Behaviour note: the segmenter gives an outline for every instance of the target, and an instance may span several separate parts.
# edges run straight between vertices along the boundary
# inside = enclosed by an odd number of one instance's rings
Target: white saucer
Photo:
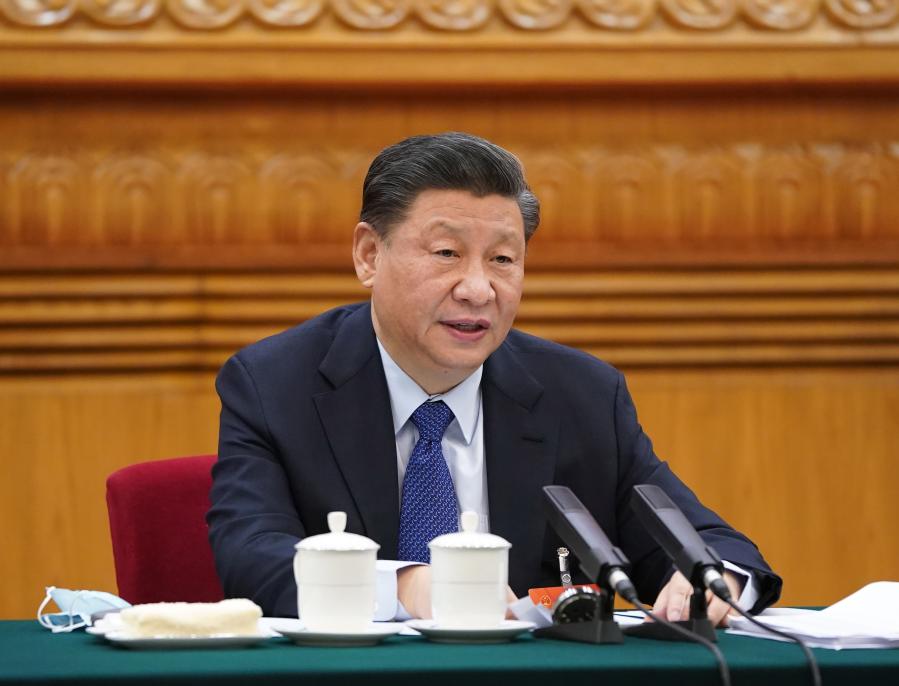
[[[345,647],[351,646],[358,647],[376,645],[388,637],[398,634],[405,626],[401,623],[384,622],[380,623],[373,623],[363,631],[315,631],[308,629],[298,620],[289,619],[277,620],[273,619],[266,623],[267,627],[281,635],[290,639],[298,645],[314,646]]]
[[[119,631],[107,631],[104,636],[107,641],[123,647],[139,649],[174,649],[227,648],[246,647],[255,645],[269,639],[269,635],[260,634],[246,635],[227,634],[208,636],[186,637],[134,637]]]
[[[501,643],[510,641],[523,632],[533,629],[535,625],[530,622],[515,620],[504,620],[499,626],[482,628],[461,628],[441,627],[436,624],[434,620],[409,620],[406,624],[427,637],[430,641],[445,643]]]

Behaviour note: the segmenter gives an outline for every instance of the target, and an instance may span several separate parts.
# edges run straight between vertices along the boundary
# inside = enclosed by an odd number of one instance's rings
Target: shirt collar
[[[445,393],[430,396],[407,374],[397,365],[378,339],[378,345],[389,391],[395,434],[398,434],[416,409],[427,400],[443,400],[452,411],[465,439],[466,444],[470,444],[474,435],[479,413],[481,399],[479,389],[484,365],[479,366],[473,373],[460,383]]]

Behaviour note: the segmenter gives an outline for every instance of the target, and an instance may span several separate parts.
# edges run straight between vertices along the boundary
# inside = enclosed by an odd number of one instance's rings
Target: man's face
[[[372,289],[372,311],[375,330],[390,356],[429,394],[446,391],[466,378],[503,342],[513,322],[521,298],[525,251],[523,220],[516,200],[496,195],[479,198],[465,191],[426,190],[417,197],[403,222],[391,228],[386,238],[381,240],[368,224],[358,224],[354,239],[354,261],[361,282]]]

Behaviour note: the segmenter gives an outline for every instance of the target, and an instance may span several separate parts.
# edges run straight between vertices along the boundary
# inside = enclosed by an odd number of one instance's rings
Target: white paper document
[[[774,628],[802,638],[810,647],[837,649],[864,648],[899,648],[899,582],[874,582],[822,611],[778,609],[767,610],[757,617],[759,621]],[[729,633],[779,640],[787,640],[763,630],[742,617],[731,617]]]

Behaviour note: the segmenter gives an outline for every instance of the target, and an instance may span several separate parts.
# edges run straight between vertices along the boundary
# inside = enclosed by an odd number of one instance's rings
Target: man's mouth
[[[460,332],[467,333],[473,333],[488,329],[489,327],[489,322],[485,320],[447,320],[442,322],[443,324]]]

